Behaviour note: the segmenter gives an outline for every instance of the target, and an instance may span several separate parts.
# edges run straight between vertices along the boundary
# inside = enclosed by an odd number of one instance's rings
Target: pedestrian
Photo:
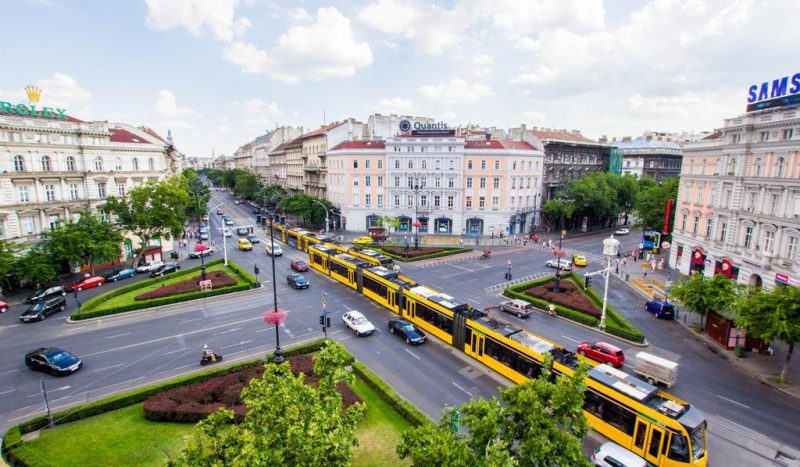
[[[520,243],[519,242],[518,234],[514,234],[514,243],[516,244]]]
[[[524,240],[523,238],[523,247],[526,247],[527,245],[527,243],[528,241],[526,237]]]
[[[654,273],[656,270],[657,266],[656,261],[651,261],[650,266],[651,264],[651,269]]]

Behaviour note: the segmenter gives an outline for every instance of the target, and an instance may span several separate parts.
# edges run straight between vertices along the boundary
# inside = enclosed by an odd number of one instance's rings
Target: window
[[[358,176],[353,176],[352,181],[353,179],[353,186],[359,186],[358,180]]]
[[[770,197],[770,214],[775,215],[779,214],[777,213],[778,209],[779,195],[775,194],[771,194]]]
[[[757,196],[756,192],[749,192],[748,195],[748,210],[752,212],[753,211],[755,210],[755,207]]]
[[[794,261],[797,257],[798,237],[792,236],[788,236],[786,260]]]
[[[371,195],[370,193],[366,193],[365,196],[365,204],[366,206],[370,206],[371,204]]]
[[[493,188],[497,189],[498,187],[499,189],[499,184],[500,180],[498,177],[494,177],[493,180]],[[512,187],[513,189],[513,186]]]
[[[24,172],[25,170],[24,160],[22,156],[21,155],[17,155],[13,157],[14,170],[17,172]]]
[[[365,185],[366,187],[370,187],[371,185],[371,176],[365,176]]]
[[[454,162],[451,158],[451,160],[449,160],[449,170],[454,170]]]
[[[49,201],[54,201],[55,199],[55,189],[54,185],[50,184],[46,184],[45,187],[46,200]]]
[[[472,207],[472,196],[467,196],[465,199],[465,206],[467,209],[471,209]]]
[[[420,198],[420,206],[427,206],[427,195],[421,195]]]
[[[377,162],[377,167],[378,169],[382,169],[383,167],[383,163],[382,159],[379,159]]]
[[[29,198],[28,187],[26,186],[19,186],[18,189],[18,193],[19,201],[23,203],[26,203],[30,201]]]
[[[377,194],[377,204],[380,208],[383,204],[383,194]]]
[[[50,215],[48,220],[49,224],[50,230],[53,230],[57,228],[59,223],[59,216],[57,215]]]
[[[481,169],[484,170],[485,170],[487,166],[486,161],[487,160],[482,160],[481,163]]]
[[[440,206],[441,196],[439,195],[435,195],[434,198],[434,206],[435,208],[439,208]]]
[[[468,160],[467,165],[467,169],[469,170],[473,169],[473,162],[472,160]]]
[[[493,196],[492,201],[492,208],[494,209],[498,209],[499,207],[499,197],[497,196]]]
[[[531,177],[527,177],[526,182],[526,188],[529,189],[531,188]]]
[[[365,161],[365,167],[366,169],[370,169],[370,160],[368,159],[366,160]]]
[[[743,246],[748,249],[751,248],[752,242],[753,231],[753,227],[749,226],[745,227],[745,232]]]
[[[713,229],[713,219],[708,219],[706,226],[706,238],[711,238],[712,233]]]
[[[480,198],[479,196],[479,208],[483,209],[484,207],[485,209],[485,197],[481,196]]]
[[[467,177],[466,180],[466,187],[468,188],[472,188],[473,186],[473,184],[472,177]]]
[[[764,243],[764,252],[771,253],[773,252],[775,233],[774,231],[767,231],[765,232]]]
[[[132,163],[134,172],[139,170],[139,167],[138,158],[133,158]]]
[[[104,182],[99,182],[97,183],[98,193],[98,197],[101,198],[105,198],[106,196],[106,183]]]
[[[757,158],[755,162],[754,171],[754,176],[759,177],[761,176],[762,168],[762,160],[761,158]]]
[[[448,180],[448,188],[454,188],[454,179],[453,177],[449,177]]]
[[[383,187],[383,176],[378,176],[377,179],[377,186],[379,187]]]
[[[721,222],[720,225],[720,231],[719,240],[720,242],[724,242],[727,234],[727,226],[728,228],[727,222]]]
[[[125,194],[125,185],[123,184],[118,184],[117,187],[117,191],[119,196],[124,196]]]
[[[784,157],[779,157],[776,163],[776,167],[775,174],[776,177],[784,177],[785,169],[785,161]]]
[[[394,163],[395,169],[400,169],[400,162],[399,160],[395,160],[395,165]]]
[[[35,221],[33,217],[28,216],[23,218],[22,217],[23,234],[30,235],[36,233],[35,226]]]
[[[704,189],[705,183],[700,183],[697,188],[696,197],[696,204],[702,204],[704,196]]]
[[[514,202],[514,198],[512,195],[510,198],[510,208],[513,210],[515,206]]]
[[[740,141],[741,135],[739,134],[735,134],[733,135],[732,136],[732,144],[738,144]]]
[[[692,189],[692,182],[688,182],[684,192],[684,202],[689,202],[690,196]]]
[[[440,170],[440,165],[441,161],[437,159],[436,161],[435,159],[435,170]]]
[[[454,207],[454,196],[450,195],[448,196],[447,197],[447,207],[451,209]]]
[[[495,160],[494,163],[494,168],[495,170],[499,170],[500,168],[500,162],[499,160]],[[515,167],[513,168],[516,168],[516,164],[515,162]]]
[[[111,221],[110,216],[108,213],[102,210],[100,212],[100,216],[101,220],[108,223]]]
[[[66,165],[67,171],[74,171],[76,170],[75,165],[75,158],[72,156],[68,156],[66,159]]]
[[[354,193],[353,195],[352,204],[354,206],[358,206],[359,204],[360,198],[359,200],[359,195],[358,193]]]
[[[692,232],[693,234],[697,234],[699,229],[700,217],[698,216],[694,216],[693,223]]]
[[[394,195],[394,205],[395,207],[399,207],[400,205],[400,196],[398,195]]]
[[[759,134],[759,138],[760,142],[765,142],[769,141],[769,131],[761,131]]]
[[[422,169],[427,169],[427,160],[422,160],[421,165],[422,163]]]
[[[97,171],[102,171],[103,169],[103,163],[102,158],[98,156],[97,158],[96,156],[94,163],[96,172]]]
[[[701,165],[700,170],[701,168],[700,174],[704,175],[706,172],[706,166],[707,164],[705,159],[704,158],[701,162]]]
[[[74,200],[79,199],[79,197],[78,184],[72,183],[69,186],[70,195],[70,199]]]
[[[688,216],[687,214],[683,214],[682,216],[681,225],[681,231],[685,231],[686,229],[687,220]]]
[[[414,205],[415,203],[415,199],[412,195],[408,195],[407,198],[407,202],[406,206],[410,207]]]
[[[409,160],[408,163],[408,169],[413,169],[414,166],[413,161],[414,160]]]
[[[486,179],[485,177],[481,177],[479,181],[479,188],[486,188]]]
[[[732,158],[729,162],[728,167],[728,174],[731,175],[735,175],[736,171],[737,162],[736,159]]]
[[[439,188],[441,187],[441,180],[439,177],[435,177],[434,180],[434,187]]]
[[[154,160],[153,158],[149,158],[148,163],[149,170],[155,170],[155,165]]]
[[[400,185],[400,178],[399,176],[395,176],[394,179],[394,185],[395,187],[399,187]]]
[[[44,171],[51,171],[52,169],[51,158],[46,155],[41,157],[42,169]]]
[[[121,158],[117,158],[116,161],[115,170],[121,171],[122,169],[123,171],[123,162]]]
[[[353,163],[353,168],[356,169],[358,168],[358,160],[354,160]]]

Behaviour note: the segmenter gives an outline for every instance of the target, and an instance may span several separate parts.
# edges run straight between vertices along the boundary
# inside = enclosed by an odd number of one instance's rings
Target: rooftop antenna
[[[325,110],[323,110],[323,126],[325,126],[326,122],[326,117]]]

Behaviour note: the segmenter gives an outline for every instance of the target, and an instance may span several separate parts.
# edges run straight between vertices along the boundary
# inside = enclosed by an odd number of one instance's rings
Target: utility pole
[[[327,293],[323,293],[322,300],[322,309],[323,307],[322,313],[320,317],[320,323],[322,326],[323,331],[325,340],[328,340],[327,330],[330,325],[330,318],[328,317],[327,310],[326,305],[327,307]]]
[[[54,423],[47,396],[47,393],[43,377],[40,381],[41,387],[41,392],[43,396],[46,413],[47,418],[48,422],[48,427],[53,427]]]

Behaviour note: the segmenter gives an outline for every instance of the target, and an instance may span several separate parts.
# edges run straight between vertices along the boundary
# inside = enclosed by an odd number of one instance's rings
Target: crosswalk
[[[450,257],[439,258],[410,263],[408,264],[418,268],[427,268],[442,265],[464,262],[464,261],[473,260],[481,256],[481,252],[473,252],[469,253],[464,253]]]
[[[528,281],[551,275],[553,275],[553,272],[548,271],[544,272],[540,272],[529,275],[524,276],[514,279],[510,281],[506,281],[501,283],[492,285],[485,288],[486,292],[491,293],[496,293],[501,291],[510,286],[511,286]]]

